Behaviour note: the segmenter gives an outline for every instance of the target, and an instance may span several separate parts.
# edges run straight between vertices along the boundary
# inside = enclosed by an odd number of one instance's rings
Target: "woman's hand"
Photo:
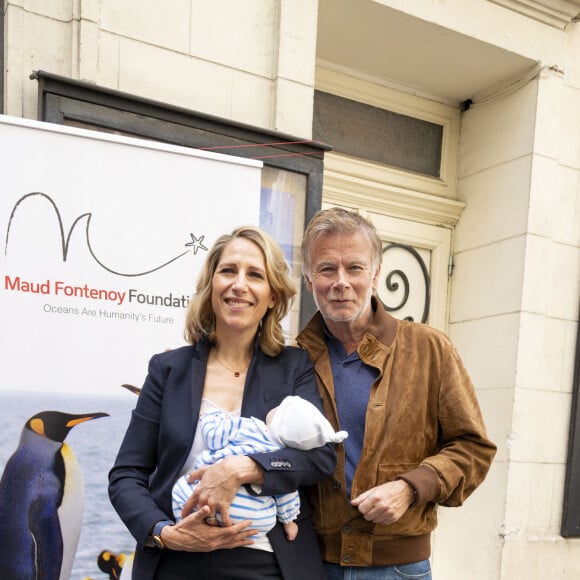
[[[188,476],[188,482],[200,481],[193,493],[184,505],[182,512],[182,518],[186,518],[197,507],[207,506],[210,510],[206,517],[214,518],[217,512],[221,514],[222,525],[227,527],[232,525],[229,515],[229,508],[241,484],[263,483],[263,472],[260,466],[247,456],[229,456],[216,464],[193,471]]]
[[[162,529],[161,536],[168,549],[192,552],[207,552],[219,549],[227,549],[248,546],[254,543],[251,537],[257,532],[249,528],[252,521],[248,520],[226,527],[212,526],[205,523],[205,518],[210,515],[210,509],[207,505],[199,510],[172,526],[167,526]]]

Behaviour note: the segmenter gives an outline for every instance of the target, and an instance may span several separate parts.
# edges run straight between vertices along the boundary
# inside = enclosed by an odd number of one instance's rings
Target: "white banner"
[[[107,478],[137,398],[135,394],[120,387],[125,382],[141,388],[151,354],[184,344],[183,329],[185,310],[207,252],[217,237],[242,224],[259,224],[261,163],[134,139],[0,116],[0,240],[3,246],[0,255],[0,349],[2,365],[0,384],[0,513],[7,534],[0,533],[0,578],[40,577],[52,580],[118,577],[123,566],[126,578],[135,542],[112,509],[107,496]]]
[[[142,384],[150,355],[183,344],[182,334],[185,308],[194,289],[199,269],[215,238],[241,224],[258,224],[259,216],[261,163],[141,140],[0,116],[0,155],[1,163],[0,227],[2,247],[0,258],[2,328],[0,350],[4,362],[0,390],[37,390],[55,392],[119,393],[120,383]]]

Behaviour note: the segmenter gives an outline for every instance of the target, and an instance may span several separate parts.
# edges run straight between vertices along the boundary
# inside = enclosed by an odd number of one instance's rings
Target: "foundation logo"
[[[151,293],[135,288],[125,290],[109,288],[93,287],[86,283],[72,283],[62,280],[43,279],[39,280],[29,280],[17,274],[4,274],[4,290],[15,292],[49,295],[67,298],[78,298],[101,301],[118,305],[136,304],[180,308],[186,307],[189,299],[186,295],[170,292],[164,295]],[[31,192],[18,199],[9,216],[4,247],[4,256],[8,257],[10,248],[11,232],[23,203],[30,204],[48,203],[56,218],[61,249],[61,258],[63,262],[67,261],[73,232],[84,223],[84,236],[89,254],[99,267],[109,273],[122,278],[138,278],[160,271],[193,251],[194,256],[200,251],[207,251],[204,241],[205,235],[196,236],[193,232],[189,234],[190,238],[184,245],[188,249],[179,253],[160,264],[139,272],[123,272],[105,263],[96,255],[91,242],[91,228],[92,212],[84,213],[75,218],[70,228],[66,231],[58,206],[50,196],[41,192]]]

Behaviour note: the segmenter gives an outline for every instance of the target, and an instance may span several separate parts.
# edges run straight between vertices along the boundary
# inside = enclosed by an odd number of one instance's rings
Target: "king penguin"
[[[71,429],[81,423],[109,415],[105,413],[70,414],[58,411],[43,411],[30,418],[22,429],[19,445],[6,464],[0,483],[0,566],[0,578],[14,580],[69,580],[78,544],[83,514],[84,486],[78,462],[71,449],[64,441]]]

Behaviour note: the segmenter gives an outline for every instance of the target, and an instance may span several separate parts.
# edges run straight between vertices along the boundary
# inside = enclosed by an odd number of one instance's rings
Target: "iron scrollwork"
[[[404,294],[399,304],[392,306],[387,305],[381,298],[381,301],[388,312],[396,312],[402,309],[407,303],[411,291],[409,278],[402,269],[394,269],[386,274],[385,281],[386,289],[390,292],[396,292],[399,288],[399,281],[404,285]],[[398,248],[410,253],[418,263],[422,273],[425,286],[425,300],[421,322],[425,323],[429,317],[430,295],[430,279],[428,270],[426,265],[420,254],[411,246],[404,244],[394,242],[387,245],[383,249],[383,256],[391,249]],[[406,316],[405,320],[414,321],[413,316]]]

